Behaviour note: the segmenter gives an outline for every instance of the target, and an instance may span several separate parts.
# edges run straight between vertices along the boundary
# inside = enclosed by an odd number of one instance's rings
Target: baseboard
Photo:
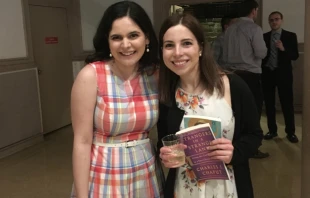
[[[37,134],[39,135],[36,135],[21,141],[8,146],[0,149],[0,159],[11,155],[27,148],[34,145],[44,141],[43,135],[41,134]]]

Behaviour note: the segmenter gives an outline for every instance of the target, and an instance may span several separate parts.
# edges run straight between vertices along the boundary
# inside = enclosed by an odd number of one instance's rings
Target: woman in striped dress
[[[148,136],[151,128],[156,124],[158,117],[158,93],[157,89],[158,79],[158,72],[156,66],[158,62],[158,43],[150,19],[144,10],[136,3],[129,1],[122,1],[112,5],[106,10],[100,23],[93,41],[96,52],[85,60],[87,64],[79,73],[72,89],[72,123],[74,132],[73,163],[74,186],[70,197],[87,198],[115,198],[124,197],[135,198],[139,197],[148,198],[155,198],[162,197],[163,174],[160,167],[156,167],[154,151]]]

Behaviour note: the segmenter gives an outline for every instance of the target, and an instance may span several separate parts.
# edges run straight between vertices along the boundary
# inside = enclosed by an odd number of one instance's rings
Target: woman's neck
[[[195,78],[190,78],[184,79],[180,78],[180,87],[185,91],[192,94],[201,94],[204,90],[205,89],[203,83],[201,83],[201,81],[199,77]]]
[[[121,65],[116,62],[113,60],[112,59],[110,66],[111,64],[111,68],[113,72],[113,73],[122,79],[126,81],[131,79],[136,75],[138,68],[138,64],[131,66],[127,66]]]
[[[200,67],[196,67],[185,75],[180,76],[180,87],[185,91],[192,94],[200,94],[205,90],[205,86],[204,85],[201,81],[201,77],[199,69],[198,68]]]

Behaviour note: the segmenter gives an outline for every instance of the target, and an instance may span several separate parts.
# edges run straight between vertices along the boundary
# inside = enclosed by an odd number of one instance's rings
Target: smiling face
[[[197,40],[193,34],[189,29],[184,26],[179,24],[168,29],[163,37],[163,60],[166,66],[172,71],[181,77],[192,76],[199,73],[199,56],[201,52]]]
[[[138,25],[134,21],[128,17],[124,17],[114,21],[109,35],[109,47],[116,64],[120,67],[135,67],[145,52],[146,46],[149,42],[145,35]]]

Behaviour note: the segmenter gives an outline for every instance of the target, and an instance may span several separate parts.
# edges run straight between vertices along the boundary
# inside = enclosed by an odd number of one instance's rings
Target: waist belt
[[[132,147],[143,144],[150,142],[150,140],[148,137],[147,139],[139,140],[135,140],[119,143],[105,143],[97,142],[93,142],[94,145],[106,147],[126,147],[124,148]]]

